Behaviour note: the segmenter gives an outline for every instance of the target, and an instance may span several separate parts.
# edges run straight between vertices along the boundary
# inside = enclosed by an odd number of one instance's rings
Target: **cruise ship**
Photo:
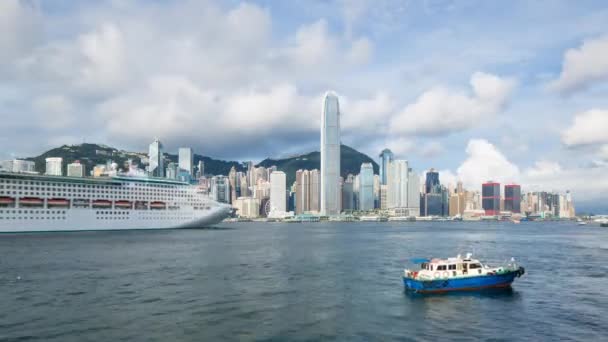
[[[183,182],[157,178],[119,176],[104,178],[83,178],[4,172],[0,172],[0,232],[66,231],[187,228],[204,228],[218,223],[231,214],[231,206],[213,200],[196,186]]]

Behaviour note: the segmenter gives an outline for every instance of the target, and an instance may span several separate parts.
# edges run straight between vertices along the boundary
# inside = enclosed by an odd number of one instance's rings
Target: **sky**
[[[522,183],[524,190],[571,191],[578,202],[605,203],[608,197],[608,5],[605,1],[584,1],[363,0],[221,1],[115,0],[1,0],[0,9],[0,159],[33,156],[63,144],[100,143],[127,150],[144,151],[154,138],[160,138],[168,152],[190,145],[197,153],[223,159],[258,161],[270,156],[276,158],[319,149],[322,95],[329,89],[340,95],[342,142],[375,158],[383,148],[391,148],[398,159],[407,159],[419,174],[432,167],[439,170],[442,184],[462,180],[468,188],[477,189],[484,180]]]

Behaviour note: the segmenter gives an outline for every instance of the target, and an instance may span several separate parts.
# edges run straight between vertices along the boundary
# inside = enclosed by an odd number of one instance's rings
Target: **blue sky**
[[[530,189],[571,190],[584,202],[605,198],[608,188],[608,45],[608,7],[604,1],[361,1],[127,1],[5,0],[0,2],[0,119],[1,158],[34,155],[58,145],[94,141],[130,150],[144,150],[154,137],[159,137],[170,150],[189,145],[198,153],[226,159],[262,159],[318,149],[321,96],[328,88],[337,91],[341,100],[343,142],[375,157],[385,146],[412,163],[420,173],[432,166],[440,170],[445,183],[461,179],[472,187],[488,177],[504,182],[517,181]]]

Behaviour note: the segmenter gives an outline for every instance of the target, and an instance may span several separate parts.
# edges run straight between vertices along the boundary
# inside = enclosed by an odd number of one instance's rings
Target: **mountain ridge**
[[[104,164],[110,159],[124,169],[128,159],[138,164],[142,165],[142,159],[147,158],[147,152],[133,152],[122,150],[102,144],[84,143],[76,145],[64,145],[48,150],[37,156],[24,159],[36,162],[36,171],[44,173],[45,169],[45,158],[52,157],[63,157],[63,172],[66,173],[67,165],[77,160],[86,166],[87,174],[95,165]],[[315,151],[284,158],[266,158],[256,165],[266,167],[276,165],[278,170],[285,172],[287,176],[288,186],[295,182],[295,172],[299,169],[320,169],[320,151]],[[350,173],[359,174],[360,165],[365,162],[373,163],[374,173],[379,173],[379,166],[372,158],[346,145],[341,145],[341,174],[344,178]],[[238,171],[246,172],[245,162],[216,159],[198,154],[194,154],[193,159],[195,167],[199,161],[203,161],[206,174],[217,175],[227,175],[233,166]],[[163,153],[165,159],[171,162],[178,162],[178,154]]]

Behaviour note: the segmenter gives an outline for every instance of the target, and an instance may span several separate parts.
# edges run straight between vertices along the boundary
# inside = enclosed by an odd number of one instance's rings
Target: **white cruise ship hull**
[[[95,179],[29,175],[0,172],[0,233],[17,232],[104,230],[162,229],[177,228],[204,228],[218,223],[230,215],[232,210],[229,205],[216,202],[200,192],[198,188],[185,183],[161,179],[117,177],[104,179]]]
[[[4,214],[0,224],[0,233],[21,232],[66,231],[99,230],[125,230],[148,229],[197,228],[206,228],[223,221],[230,214],[223,208],[219,206],[203,213],[192,211],[185,211],[174,212],[168,211],[162,212],[150,211],[137,211],[105,210],[93,211],[89,209],[51,210],[32,210],[34,214],[28,212],[19,214],[19,210],[15,210],[15,213]]]

